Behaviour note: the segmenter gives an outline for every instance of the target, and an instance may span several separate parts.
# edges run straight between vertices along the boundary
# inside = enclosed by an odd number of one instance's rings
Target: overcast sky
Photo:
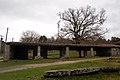
[[[68,9],[69,8],[74,8],[85,7],[88,5],[89,5],[97,9],[97,10],[101,10],[101,8],[104,8],[106,10],[107,20],[103,26],[109,29],[109,33],[106,34],[106,38],[110,38],[112,36],[116,36],[120,37],[120,0],[0,0],[0,35],[3,35],[5,39],[5,35],[7,27],[9,27],[8,41],[11,41],[13,37],[14,39],[14,41],[19,41],[20,37],[22,32],[28,30],[33,30],[37,32],[41,35],[46,35],[47,37],[54,36],[57,32],[57,25],[56,23],[58,22],[59,18],[57,15],[58,12],[63,12],[63,11]]]

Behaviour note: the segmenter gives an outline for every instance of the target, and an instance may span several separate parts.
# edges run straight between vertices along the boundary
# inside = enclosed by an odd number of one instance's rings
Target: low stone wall
[[[103,67],[99,69],[103,72],[119,72],[120,70],[120,68],[118,67]]]
[[[73,76],[82,75],[96,73],[101,71],[104,72],[119,72],[120,70],[120,68],[114,67],[101,67],[103,68],[97,67],[93,67],[91,68],[82,68],[70,70],[56,70],[46,71],[43,76],[46,77],[56,77],[69,76]]]

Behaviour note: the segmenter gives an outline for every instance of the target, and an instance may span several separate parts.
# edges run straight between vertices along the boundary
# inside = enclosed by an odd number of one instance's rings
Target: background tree
[[[20,39],[21,42],[34,42],[32,43],[38,42],[38,41],[40,37],[40,36],[37,32],[29,30],[25,31],[24,32],[23,30],[22,35]]]
[[[53,37],[47,38],[47,42],[50,43],[54,42],[55,40],[56,39],[52,36]]]
[[[46,42],[47,41],[47,37],[43,35],[44,36],[40,36],[39,41],[40,42]]]
[[[120,38],[118,37],[111,37],[110,43],[111,42],[116,42],[120,41]]]
[[[106,33],[106,30],[104,31],[101,26],[104,22],[106,20],[105,11],[103,8],[100,12],[97,13],[95,8],[90,7],[92,6],[88,6],[85,8],[73,9],[69,8],[69,9],[63,12],[59,12],[58,16],[60,17],[61,23],[62,25],[60,31],[61,29],[61,35],[63,36],[67,36],[72,38],[75,42],[75,43],[79,43],[81,39],[82,40],[94,40],[98,38],[104,36],[102,35]]]
[[[93,43],[97,43],[106,44],[110,43],[104,38],[99,38]]]

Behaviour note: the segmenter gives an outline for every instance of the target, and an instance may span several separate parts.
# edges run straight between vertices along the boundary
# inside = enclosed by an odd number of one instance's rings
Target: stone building
[[[0,54],[3,54],[4,52],[4,48],[5,42],[0,40]]]
[[[13,42],[9,42],[5,44],[4,59],[6,61],[12,59],[28,59],[29,52],[32,52],[32,59],[43,59],[41,58],[47,59],[48,57],[48,51],[51,50],[58,50],[59,52],[60,58],[69,58],[69,51],[71,50],[75,50],[79,52],[79,57],[86,57],[101,56],[119,56],[120,54],[120,47],[119,45],[109,44],[59,44],[43,43],[29,43]],[[95,51],[96,53],[94,54],[93,52]],[[90,51],[89,52],[89,53],[86,52]]]

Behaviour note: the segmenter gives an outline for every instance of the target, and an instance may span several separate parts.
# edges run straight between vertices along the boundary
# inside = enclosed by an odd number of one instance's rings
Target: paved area
[[[18,66],[14,66],[10,67],[0,68],[0,73],[10,72],[20,70],[31,68],[41,67],[50,66],[58,65],[67,64],[75,63],[80,62],[93,61],[97,60],[108,59],[106,58],[96,58],[94,59],[88,59],[84,60],[70,61],[64,61],[51,63],[47,63],[37,64],[30,64]]]

